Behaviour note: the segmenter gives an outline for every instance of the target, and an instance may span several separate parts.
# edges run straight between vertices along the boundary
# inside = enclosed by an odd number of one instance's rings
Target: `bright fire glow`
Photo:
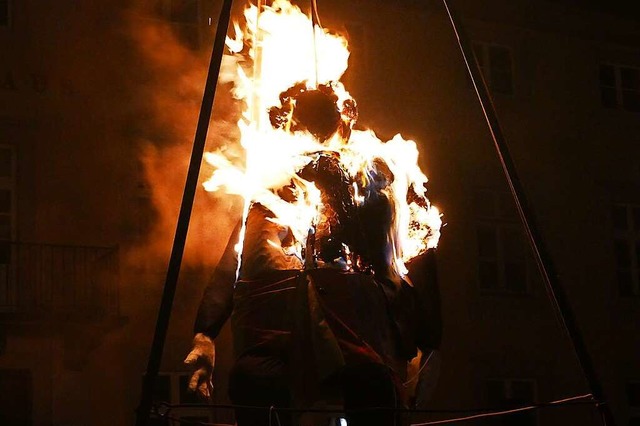
[[[231,75],[234,85],[234,96],[245,103],[244,115],[238,123],[244,157],[228,153],[238,151],[237,147],[228,147],[205,154],[205,159],[215,170],[204,186],[207,191],[222,191],[243,196],[245,200],[245,218],[251,203],[259,202],[275,214],[274,222],[291,231],[294,241],[282,250],[302,259],[302,250],[309,232],[323,220],[320,192],[312,182],[305,181],[296,173],[313,160],[313,153],[331,151],[339,153],[340,161],[353,183],[353,197],[357,205],[364,202],[364,193],[375,170],[374,162],[383,159],[395,178],[385,194],[393,200],[395,219],[389,234],[396,271],[402,275],[407,271],[403,263],[437,245],[441,224],[440,213],[426,200],[424,185],[428,180],[418,165],[418,150],[415,142],[404,139],[398,135],[388,142],[381,142],[372,131],[353,131],[347,143],[336,135],[321,144],[308,132],[291,133],[270,126],[268,108],[280,104],[279,94],[303,80],[310,89],[330,82],[338,96],[338,107],[351,97],[339,81],[347,68],[349,53],[346,40],[317,27],[313,33],[310,19],[287,0],[275,0],[272,5],[260,11],[253,4],[245,10],[245,25],[234,25],[236,37],[227,39],[227,46],[232,54],[224,59],[236,65]],[[285,201],[276,193],[279,188],[293,184],[294,201]],[[409,189],[419,198],[420,205],[415,202],[406,202]],[[269,241],[270,246],[278,246],[277,242]]]

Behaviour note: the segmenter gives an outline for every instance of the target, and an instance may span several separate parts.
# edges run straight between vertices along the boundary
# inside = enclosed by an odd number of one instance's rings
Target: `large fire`
[[[234,96],[245,104],[243,116],[238,125],[241,135],[241,148],[230,146],[205,154],[205,159],[215,170],[204,186],[206,190],[241,195],[245,201],[245,220],[252,203],[260,203],[274,213],[274,221],[292,236],[285,245],[280,242],[269,242],[282,248],[287,255],[298,257],[303,264],[308,236],[322,228],[326,211],[320,191],[312,181],[305,179],[303,169],[322,155],[336,159],[350,183],[349,195],[356,205],[364,204],[372,192],[382,193],[392,201],[393,217],[388,238],[394,268],[401,276],[406,273],[405,262],[437,245],[442,221],[438,211],[425,196],[426,175],[419,169],[417,144],[398,135],[384,143],[371,131],[351,130],[357,117],[355,102],[339,80],[347,69],[349,53],[346,39],[316,26],[314,30],[310,19],[288,0],[275,0],[271,6],[249,6],[244,12],[245,26],[235,25],[235,39],[226,39],[230,54],[225,57],[226,64],[233,63],[234,69],[225,76],[234,82]],[[294,129],[291,110],[286,106],[302,101],[294,96],[287,98],[285,93],[322,90],[335,97],[343,129],[322,137],[307,129]],[[378,183],[383,170],[392,177],[382,190]],[[280,125],[274,125],[274,114],[279,114],[276,120]],[[346,252],[353,251],[353,247],[344,246]],[[282,188],[287,188],[287,196],[282,195]],[[240,236],[239,251],[244,235],[244,231]]]

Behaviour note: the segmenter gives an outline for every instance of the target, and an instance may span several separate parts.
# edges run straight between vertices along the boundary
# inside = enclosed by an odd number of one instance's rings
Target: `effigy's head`
[[[269,109],[270,122],[274,128],[281,129],[290,132],[307,131],[321,142],[325,142],[337,133],[342,139],[347,140],[358,115],[356,102],[351,98],[341,101],[331,84],[324,84],[312,89],[307,88],[305,82],[300,82],[280,94],[280,106],[274,106]]]

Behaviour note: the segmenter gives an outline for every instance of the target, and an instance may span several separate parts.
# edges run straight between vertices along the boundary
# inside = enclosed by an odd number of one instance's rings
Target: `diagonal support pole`
[[[460,24],[456,14],[449,4],[448,0],[442,0],[457,39],[458,44],[471,79],[492,137],[494,145],[516,205],[520,218],[531,246],[548,295],[559,320],[570,340],[575,354],[594,400],[595,400],[605,426],[616,426],[610,407],[607,403],[601,385],[581,334],[578,328],[567,297],[558,279],[550,257],[535,223],[514,165],[506,140],[503,135],[490,94],[475,57],[468,37],[464,29]]]
[[[225,42],[229,24],[233,0],[224,0],[218,21],[214,43],[209,67],[189,166],[171,254],[154,336],[149,356],[147,368],[143,381],[140,404],[137,410],[136,426],[148,426],[153,400],[153,391],[159,370],[179,274],[182,261],[193,204],[209,126]]]

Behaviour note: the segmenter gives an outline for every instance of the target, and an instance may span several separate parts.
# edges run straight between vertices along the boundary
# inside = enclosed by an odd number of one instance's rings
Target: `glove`
[[[194,336],[192,349],[183,362],[190,367],[193,372],[189,384],[189,390],[196,393],[199,397],[210,401],[213,389],[212,376],[215,361],[215,346],[210,337],[202,333],[199,333]]]

